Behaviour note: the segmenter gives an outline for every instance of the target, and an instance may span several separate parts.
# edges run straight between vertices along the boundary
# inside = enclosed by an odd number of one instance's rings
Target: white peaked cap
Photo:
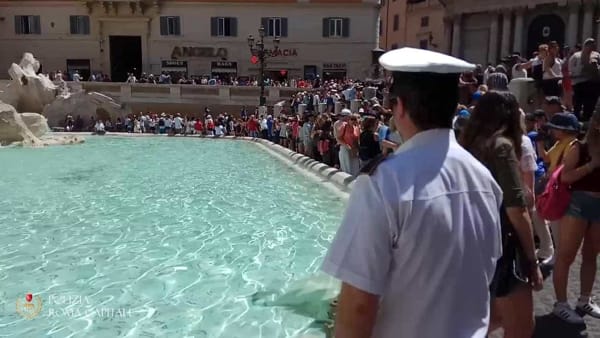
[[[348,116],[352,114],[351,110],[346,108],[345,108],[341,110],[340,115],[344,116]]]
[[[414,73],[425,72],[447,74],[455,74],[474,70],[476,66],[460,59],[444,54],[427,50],[406,47],[387,52],[379,58],[379,63],[387,70],[397,72],[412,72]]]

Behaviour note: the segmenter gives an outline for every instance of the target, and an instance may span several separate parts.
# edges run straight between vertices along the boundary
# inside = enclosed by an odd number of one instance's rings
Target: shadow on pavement
[[[536,326],[533,338],[593,338],[586,333],[586,325],[579,325],[569,324],[551,314],[546,315],[536,317]]]

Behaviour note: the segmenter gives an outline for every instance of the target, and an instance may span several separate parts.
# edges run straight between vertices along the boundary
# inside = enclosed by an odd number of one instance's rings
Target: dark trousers
[[[261,129],[261,134],[263,139],[268,139],[268,130],[266,129],[262,130]]]
[[[574,113],[580,121],[586,121],[590,119],[592,115],[596,105],[598,99],[600,95],[600,85],[597,83],[589,81],[580,83],[573,85],[573,107]]]

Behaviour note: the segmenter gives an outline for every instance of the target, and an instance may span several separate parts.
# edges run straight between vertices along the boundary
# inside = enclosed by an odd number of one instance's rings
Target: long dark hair
[[[461,134],[460,143],[474,156],[480,160],[487,158],[493,152],[496,141],[499,137],[507,138],[513,145],[517,158],[520,158],[523,132],[521,120],[521,113],[519,109],[519,105],[513,93],[507,92],[491,91],[482,96],[475,108],[465,128]]]

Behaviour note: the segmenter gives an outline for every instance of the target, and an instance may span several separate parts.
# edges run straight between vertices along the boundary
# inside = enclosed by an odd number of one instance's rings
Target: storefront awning
[[[162,71],[171,72],[187,72],[187,68],[183,67],[162,67],[161,69]]]
[[[227,68],[212,68],[211,72],[214,73],[233,73],[233,74],[237,73],[237,69]]]

